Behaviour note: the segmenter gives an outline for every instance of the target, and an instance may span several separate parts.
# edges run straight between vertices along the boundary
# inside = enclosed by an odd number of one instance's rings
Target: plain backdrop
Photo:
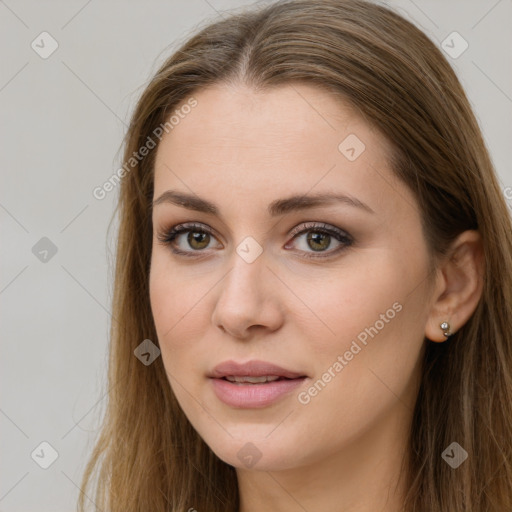
[[[55,512],[75,510],[83,468],[95,437],[107,394],[106,371],[115,227],[108,230],[118,192],[114,191],[100,201],[91,194],[120,167],[119,148],[133,107],[149,78],[163,60],[198,27],[225,14],[225,10],[239,10],[253,3],[242,0],[162,0],[140,1],[88,0],[58,1],[0,0],[0,39],[1,185],[0,192],[1,254],[0,297],[1,316],[0,477],[0,512]],[[447,56],[464,85],[481,126],[501,182],[503,192],[512,208],[512,179],[509,154],[512,137],[512,71],[511,0],[399,0],[386,2],[421,27],[438,46],[456,30],[469,46],[457,59]],[[453,45],[465,44],[458,38]]]

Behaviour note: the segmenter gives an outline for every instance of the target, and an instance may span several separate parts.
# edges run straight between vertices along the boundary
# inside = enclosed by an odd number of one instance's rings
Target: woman
[[[112,511],[407,511],[512,511],[512,236],[508,211],[479,128],[462,87],[443,55],[419,29],[387,8],[360,0],[295,0],[235,15],[204,28],[165,62],[142,94],[127,134],[119,207],[120,221],[113,312],[109,403],[101,434],[84,475],[84,491],[98,469],[97,493],[87,493],[100,509]]]

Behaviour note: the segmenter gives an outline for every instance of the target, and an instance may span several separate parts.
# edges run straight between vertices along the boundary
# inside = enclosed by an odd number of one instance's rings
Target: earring
[[[449,337],[453,335],[454,334],[450,332],[450,325],[449,323],[445,321],[440,324],[440,327],[443,331],[444,336],[448,339]]]

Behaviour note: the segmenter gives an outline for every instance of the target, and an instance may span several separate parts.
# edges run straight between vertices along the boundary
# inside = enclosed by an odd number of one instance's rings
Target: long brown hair
[[[209,84],[248,84],[256,90],[301,82],[326,89],[348,102],[393,144],[392,170],[415,192],[429,249],[434,257],[445,254],[450,243],[464,230],[477,229],[482,236],[485,260],[484,287],[479,304],[468,322],[443,344],[426,341],[420,386],[409,441],[409,461],[404,470],[408,490],[404,509],[408,512],[503,512],[512,508],[512,229],[508,210],[477,122],[461,84],[444,56],[422,31],[389,8],[361,0],[288,0],[238,13],[208,25],[182,45],[157,71],[139,100],[125,138],[125,164],[180,105]],[[108,403],[102,428],[83,477],[79,506],[82,512],[90,499],[104,512],[180,511],[237,512],[239,505],[236,471],[213,453],[191,426],[174,397],[160,357],[147,367],[134,356],[134,349],[146,338],[158,343],[150,307],[148,282],[152,242],[151,210],[155,149],[139,161],[131,163],[121,182],[117,212],[119,221],[110,346]],[[453,470],[440,455],[453,441],[458,443],[470,454],[467,461]],[[94,494],[88,489],[98,477]]]

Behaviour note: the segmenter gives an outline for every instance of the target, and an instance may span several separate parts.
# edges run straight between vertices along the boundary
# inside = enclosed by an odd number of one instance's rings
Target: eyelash
[[[305,258],[312,259],[328,258],[345,250],[352,245],[354,240],[348,233],[328,224],[312,222],[303,224],[300,230],[296,228],[289,234],[294,239],[303,234],[310,232],[326,234],[333,237],[339,242],[343,244],[342,246],[329,252],[321,251],[316,254],[303,251]],[[202,250],[183,251],[173,246],[173,243],[178,236],[184,233],[193,232],[206,233],[211,236],[215,236],[213,232],[204,225],[193,223],[183,223],[175,226],[169,229],[165,229],[157,233],[157,239],[164,245],[169,246],[173,253],[182,256],[193,258],[200,258],[205,255],[196,253],[206,252]]]

